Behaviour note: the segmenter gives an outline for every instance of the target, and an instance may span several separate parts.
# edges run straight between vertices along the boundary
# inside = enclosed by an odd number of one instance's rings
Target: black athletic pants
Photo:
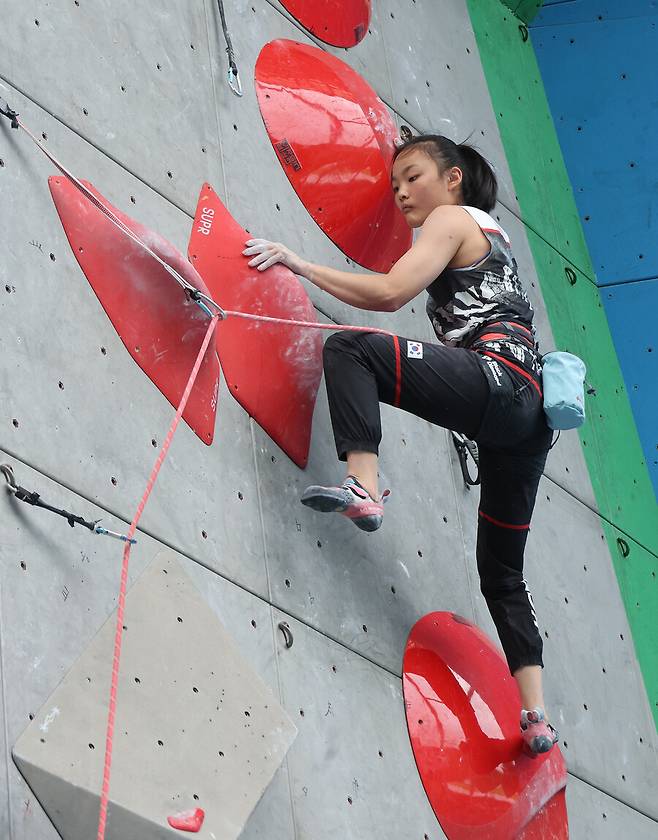
[[[324,366],[330,411],[338,456],[343,461],[351,450],[377,453],[381,437],[379,402],[395,405],[432,423],[462,433],[479,443],[481,490],[477,542],[477,563],[482,591],[495,624],[512,674],[525,665],[542,665],[542,639],[538,629],[532,599],[523,576],[523,555],[538,485],[553,435],[545,422],[539,384],[506,364],[471,350],[369,333],[340,332],[329,337],[324,348]]]

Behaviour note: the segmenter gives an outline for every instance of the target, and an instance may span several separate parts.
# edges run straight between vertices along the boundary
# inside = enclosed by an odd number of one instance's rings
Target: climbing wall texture
[[[365,535],[343,520],[320,517],[297,502],[304,486],[339,478],[324,392],[318,395],[308,467],[300,471],[235,402],[221,383],[214,444],[206,448],[188,427],[181,424],[140,526],[132,558],[131,581],[165,548],[193,581],[239,649],[298,727],[297,739],[241,834],[244,840],[438,840],[443,836],[420,785],[406,733],[400,674],[405,639],[416,619],[433,610],[457,611],[494,634],[479,588],[474,559],[476,493],[465,490],[448,433],[408,415],[385,408],[381,471],[393,494],[382,531]],[[281,241],[313,261],[350,269],[353,265],[316,226],[291,188],[264,129],[251,80],[260,48],[275,37],[314,43],[277,0],[225,0],[226,17],[245,91],[238,99],[226,84],[226,55],[216,2],[105,0],[1,2],[7,40],[0,61],[0,93],[47,147],[121,209],[185,252],[200,186],[209,182],[232,214],[253,235]],[[13,466],[18,482],[54,503],[122,532],[131,518],[172,415],[171,406],[131,359],[80,270],[50,198],[46,180],[55,170],[28,140],[4,121],[0,126],[0,213],[4,250],[0,271],[0,456]],[[545,639],[547,704],[563,738],[572,838],[652,838],[656,832],[657,737],[623,599],[610,550],[616,527],[633,556],[656,550],[655,535],[645,538],[632,503],[645,485],[627,491],[606,480],[603,452],[620,444],[612,418],[626,409],[605,386],[607,422],[562,435],[547,464],[527,553],[527,574]],[[576,341],[563,324],[604,329],[576,208],[563,214],[547,181],[564,178],[562,161],[540,145],[551,119],[546,109],[530,122],[517,110],[518,133],[507,128],[498,88],[525,98],[540,87],[523,63],[532,45],[522,42],[517,18],[496,0],[373,0],[370,32],[350,51],[320,45],[358,71],[385,102],[395,123],[472,140],[495,165],[502,189],[494,215],[508,232],[533,302],[544,349]],[[122,546],[1,495],[0,512],[0,739],[6,772],[0,773],[0,838],[54,840],[58,834],[10,757],[22,734],[116,607]],[[421,298],[393,315],[359,312],[308,285],[319,320],[389,328],[413,338],[432,338]],[[506,62],[491,63],[488,55],[510,46]],[[565,263],[577,274],[575,286],[563,278]],[[285,621],[293,634],[291,648],[278,626]]]
[[[596,370],[606,369],[604,389],[629,403],[633,418],[621,415],[616,425],[627,440],[601,468],[607,473],[606,484],[627,488],[644,486],[633,505],[639,516],[629,519],[622,497],[607,515],[622,533],[613,536],[620,541],[619,575],[647,685],[658,720],[658,651],[653,616],[658,608],[658,546],[655,539],[658,532],[658,403],[655,311],[658,304],[658,254],[655,243],[656,192],[651,177],[658,161],[654,144],[646,142],[658,128],[653,109],[646,107],[646,80],[656,72],[655,48],[658,5],[654,0],[638,0],[623,7],[600,0],[578,0],[565,4],[548,1],[532,24],[531,36],[586,241],[593,265],[587,275],[599,289],[586,286],[587,294],[605,312],[622,379],[601,352],[606,343],[580,339]],[[628,535],[645,549],[629,551]],[[603,407],[599,419],[608,425],[610,416]],[[582,324],[585,335],[592,323]],[[615,142],[601,142],[606,135]],[[579,72],[585,64],[591,72]],[[654,493],[646,485],[649,477]]]
[[[658,125],[653,109],[646,106],[646,80],[656,72],[654,50],[658,20],[658,3],[641,0],[620,7],[602,0],[581,0],[565,5],[548,4],[533,23],[532,36],[568,172],[575,188],[574,194],[592,258],[596,284],[603,287],[601,292],[651,479],[658,499],[658,418],[654,348],[656,332],[647,316],[657,305],[658,250],[655,233],[656,194],[651,175],[656,165],[656,147],[646,139],[655,136]],[[605,96],[596,108],[590,106],[598,90],[605,89]],[[578,71],[585,61],[590,71],[584,75]],[[600,142],[603,136],[615,137],[614,143]]]

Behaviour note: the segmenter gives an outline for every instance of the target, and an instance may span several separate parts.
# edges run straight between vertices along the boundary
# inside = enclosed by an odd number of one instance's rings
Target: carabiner
[[[17,490],[17,486],[11,465],[7,464],[0,464],[0,470],[6,479],[9,491],[15,494]]]
[[[231,89],[237,96],[241,97],[243,96],[243,92],[238,69],[236,65],[234,64],[229,66],[227,74],[228,82]]]

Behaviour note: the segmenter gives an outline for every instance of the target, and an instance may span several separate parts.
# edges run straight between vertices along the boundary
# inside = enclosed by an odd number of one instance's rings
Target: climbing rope
[[[95,533],[102,533],[125,540],[117,614],[107,723],[106,740],[97,840],[105,840],[117,698],[117,692],[130,553],[136,529],[187,403],[212,336],[219,320],[234,317],[292,326],[332,331],[348,331],[381,334],[395,338],[395,334],[383,329],[303,321],[265,316],[231,310],[225,310],[212,298],[195,287],[155,253],[136,234],[44,147],[31,131],[23,124],[18,115],[4,100],[0,98],[0,114],[9,119],[12,128],[22,128],[37,146],[69,181],[124,234],[145,251],[165,269],[210,318],[209,325],[174,418],[148,480],[146,488],[126,536],[102,529],[95,523],[87,522],[81,518],[39,502],[39,495],[25,491],[23,501],[43,507],[65,517],[70,524],[80,524],[93,529]],[[239,78],[233,57],[228,34],[225,28],[229,55],[229,71],[239,83]],[[18,494],[10,466],[4,473],[11,491]],[[223,25],[225,25],[221,0],[218,0]],[[292,635],[285,640],[287,645],[292,643]]]
[[[52,512],[66,519],[69,525],[73,527],[77,524],[83,526],[96,534],[112,537],[127,542],[129,538],[124,535],[107,529],[99,525],[101,520],[88,521],[81,517],[62,509],[56,508],[46,503],[36,491],[28,491],[24,488],[16,484],[12,466],[8,464],[1,464],[0,469],[7,482],[7,489],[17,500]],[[137,542],[133,538],[132,543]]]
[[[97,840],[105,840],[113,743],[117,698],[117,692],[122,640],[131,543],[129,541],[124,549],[116,624],[111,683],[107,725],[105,755]],[[220,316],[212,317],[174,418],[171,424],[148,480],[146,487],[128,531],[128,540],[132,540],[138,524],[170,446],[174,434],[180,421],[217,323]]]
[[[10,119],[12,128],[22,128],[36,145],[68,180],[123,233],[145,251],[162,266],[209,317],[217,317],[222,320],[230,316],[290,326],[310,328],[328,331],[347,331],[382,334],[394,338],[394,332],[377,328],[347,325],[327,324],[271,317],[231,310],[225,310],[210,296],[202,292],[187,280],[175,269],[163,260],[136,234],[123,222],[55,157],[42,144],[18,117],[18,113],[9,107],[5,100],[0,98],[0,114]]]
[[[236,95],[241,97],[243,93],[238,69],[235,60],[235,56],[227,26],[224,7],[223,0],[217,0],[223,33],[227,45],[226,49],[229,65],[227,73],[228,83],[231,89]]]

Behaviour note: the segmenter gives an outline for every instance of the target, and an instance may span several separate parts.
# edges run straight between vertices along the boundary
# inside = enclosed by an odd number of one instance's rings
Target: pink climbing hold
[[[201,829],[205,816],[204,810],[200,808],[192,810],[184,811],[168,817],[167,820],[171,827],[184,831],[195,833]]]

